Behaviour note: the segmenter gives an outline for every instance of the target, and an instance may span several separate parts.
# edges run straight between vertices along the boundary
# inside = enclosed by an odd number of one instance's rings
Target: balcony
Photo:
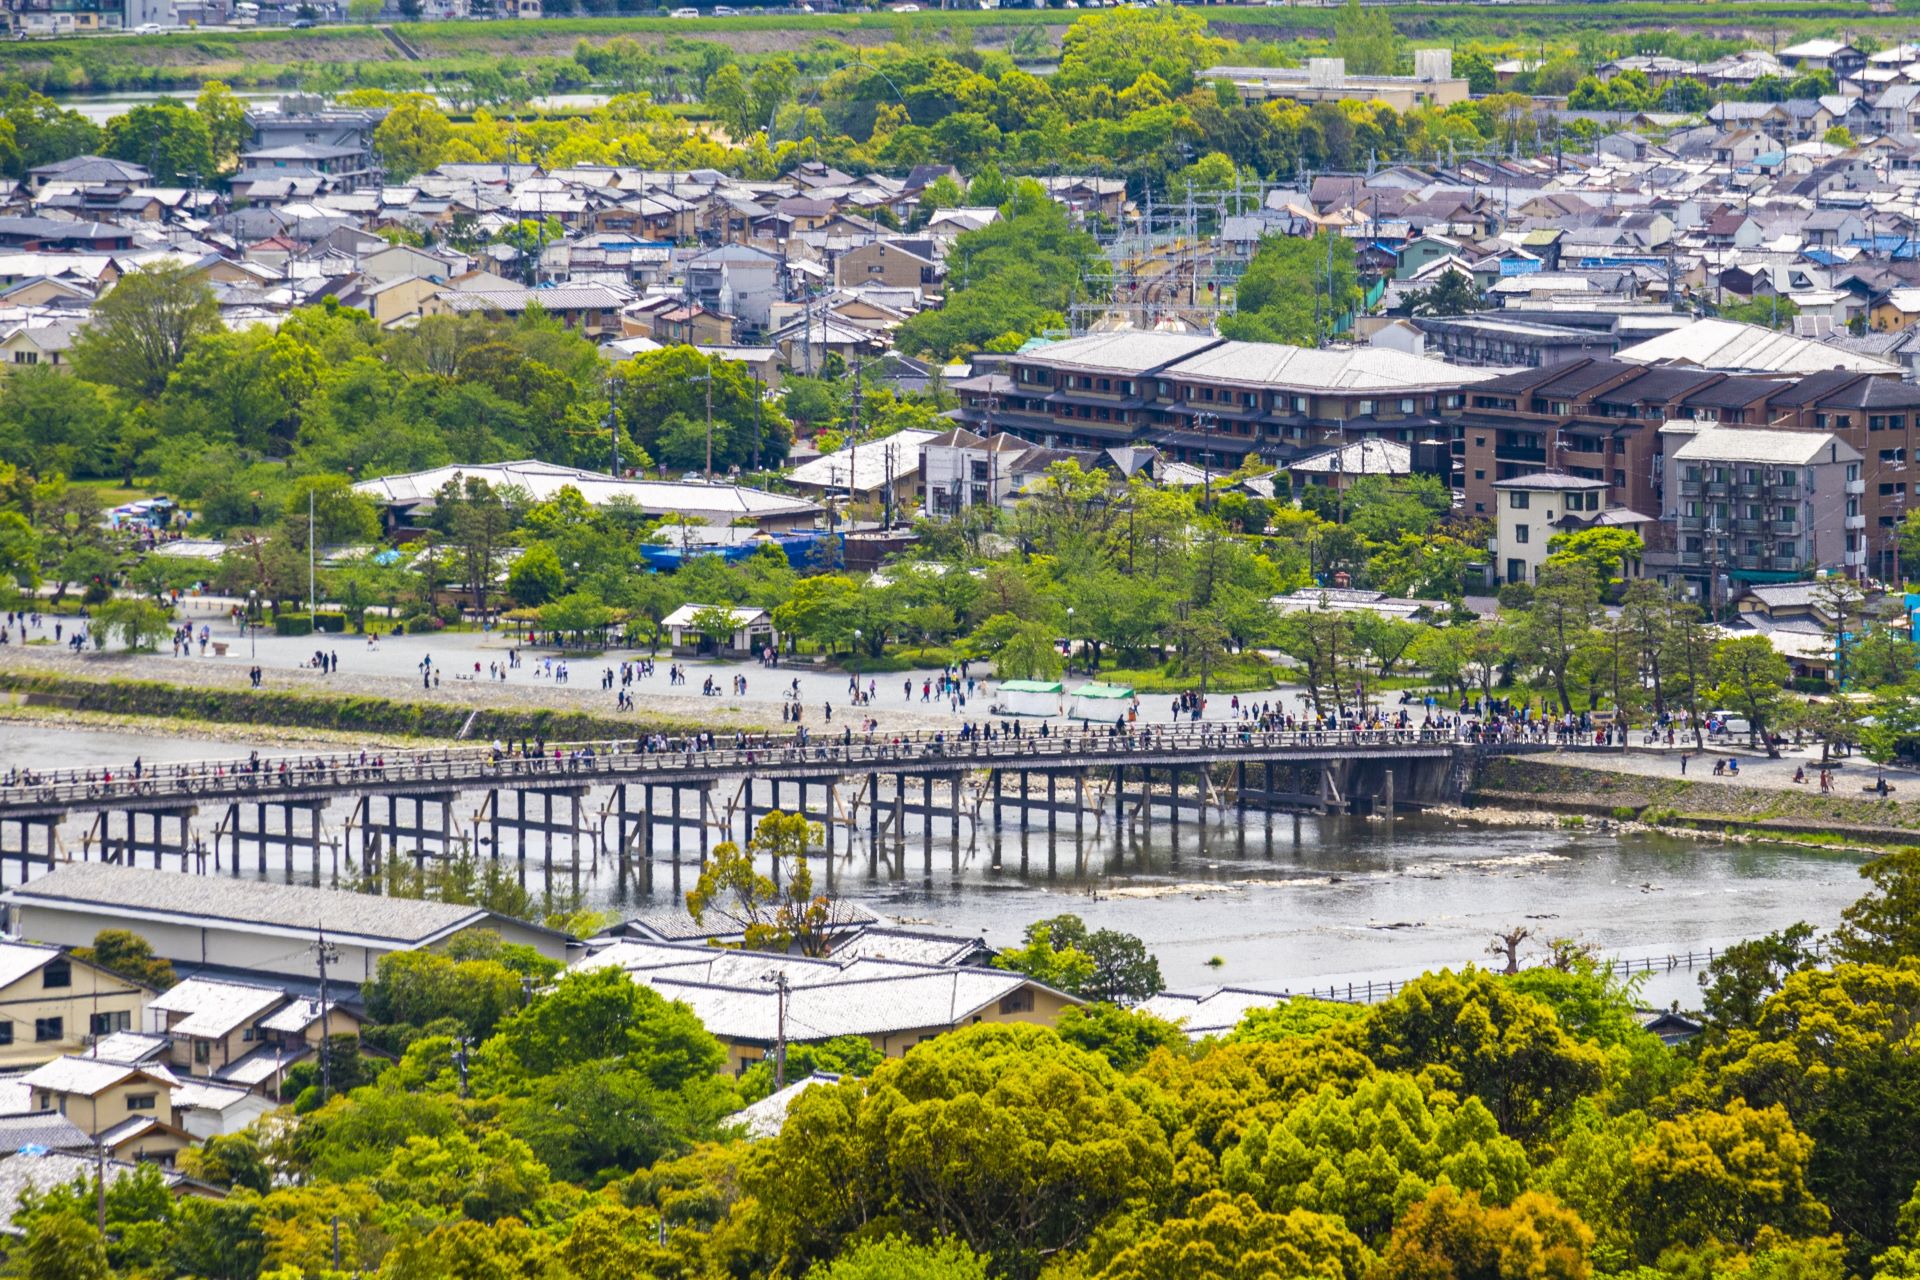
[[[1784,537],[1797,537],[1799,533],[1799,526],[1796,520],[1777,520],[1772,522],[1772,531],[1775,536]]]
[[[1743,483],[1736,486],[1735,490],[1738,497],[1750,500],[1757,499],[1763,496],[1762,485]]]
[[[1785,484],[1777,483],[1769,486],[1769,496],[1774,500],[1794,502],[1800,500],[1799,487],[1795,484]]]
[[[1543,447],[1502,446],[1495,448],[1495,457],[1497,461],[1542,463],[1546,462],[1546,451]]]
[[[1844,482],[1844,493],[1848,495],[1865,495],[1865,479],[1852,479]]]
[[[1862,515],[1849,515],[1844,518],[1843,527],[1848,530],[1863,530],[1866,526],[1866,517]]]
[[[1703,486],[1701,482],[1696,480],[1682,480],[1679,484],[1679,492],[1682,497],[1700,497],[1703,492]]]

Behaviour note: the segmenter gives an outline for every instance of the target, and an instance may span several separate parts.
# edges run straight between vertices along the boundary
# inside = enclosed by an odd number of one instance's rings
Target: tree
[[[1852,132],[1846,125],[1835,125],[1828,128],[1822,136],[1822,140],[1825,144],[1849,150],[1856,146],[1856,140]]]
[[[1786,659],[1776,651],[1765,635],[1741,635],[1720,640],[1712,648],[1711,670],[1715,685],[1712,696],[1723,705],[1741,713],[1749,720],[1751,741],[1756,747],[1764,742],[1770,758],[1780,754],[1768,730],[1776,718],[1791,671]]]
[[[1584,566],[1589,569],[1595,582],[1605,587],[1626,577],[1632,565],[1644,557],[1645,545],[1640,533],[1628,529],[1602,526],[1555,534],[1548,541],[1549,554],[1546,563],[1553,566]]]
[[[1344,59],[1348,73],[1358,75],[1391,75],[1398,71],[1400,56],[1400,42],[1389,15],[1381,9],[1363,7],[1358,0],[1348,0],[1335,17],[1333,55]]]
[[[251,135],[244,102],[221,80],[204,81],[194,104],[194,111],[206,124],[209,141],[209,152],[217,172],[229,172],[236,167],[240,150]]]
[[[167,186],[210,186],[224,166],[216,155],[208,120],[174,98],[163,98],[136,106],[106,122],[101,152],[109,157],[145,165],[156,184]]]
[[[791,427],[778,407],[763,401],[760,386],[743,362],[712,358],[690,346],[676,345],[635,356],[614,368],[614,394],[620,417],[649,456],[672,468],[700,469],[708,465],[707,420],[711,403],[711,463],[717,472],[777,465],[786,457],[791,441]]]
[[[1220,321],[1222,335],[1239,340],[1288,343],[1301,346],[1319,346],[1344,327],[1362,302],[1352,243],[1343,237],[1323,233],[1311,239],[1276,234],[1263,237],[1236,290],[1234,312]]]
[[[1017,1024],[980,1024],[942,1035],[879,1067],[867,1081],[811,1088],[793,1100],[784,1126],[741,1171],[744,1189],[762,1207],[767,1246],[795,1269],[833,1255],[850,1234],[884,1218],[913,1239],[949,1233],[1009,1275],[1032,1275],[1043,1258],[1076,1248],[1132,1204],[1150,1202],[1171,1190],[1172,1156],[1151,1086],[1118,1075],[1103,1057],[1066,1045],[1047,1028]]]
[[[95,1226],[77,1212],[69,1211],[38,1215],[33,1219],[23,1248],[19,1250],[21,1273],[25,1280],[113,1280],[104,1243]]]
[[[557,597],[565,590],[566,574],[552,545],[542,542],[536,542],[526,548],[509,568],[506,584],[507,594],[520,605],[537,606]]]
[[[645,1077],[654,1089],[671,1091],[716,1073],[725,1062],[725,1051],[685,1005],[669,1001],[616,967],[570,972],[543,995],[503,1020],[481,1050],[481,1060],[493,1075],[534,1080],[582,1063],[616,1058]]]
[[[1819,962],[1818,950],[1812,945],[1816,933],[1809,924],[1797,923],[1765,936],[1732,944],[1722,950],[1697,980],[1703,989],[1702,1008],[1708,1020],[1722,1029],[1751,1028],[1757,1022],[1765,1002],[1780,990],[1789,976]]]
[[[219,309],[205,280],[189,266],[162,261],[125,274],[93,308],[89,321],[71,345],[74,372],[83,379],[115,387],[135,397],[157,395],[194,342],[215,332],[219,326]]]
[[[1581,1220],[1550,1197],[1529,1191],[1507,1208],[1486,1207],[1478,1196],[1443,1185],[1405,1211],[1373,1274],[1383,1280],[1585,1280],[1591,1271],[1587,1255],[1593,1235]]]
[[[1842,911],[1842,922],[1833,939],[1836,956],[1848,962],[1889,965],[1911,958],[1920,959],[1920,847],[1910,846],[1872,860],[1859,868],[1859,874],[1872,883],[1872,889]]]
[[[1253,1197],[1213,1189],[1192,1200],[1179,1215],[1160,1223],[1143,1238],[1128,1243],[1097,1275],[1097,1280],[1262,1280],[1272,1277],[1311,1277],[1315,1280],[1360,1280],[1368,1273],[1370,1258],[1364,1245],[1337,1217],[1296,1208],[1283,1213],[1266,1212]]]
[[[1159,1048],[1181,1053],[1188,1045],[1184,1032],[1174,1024],[1140,1011],[1102,1002],[1068,1008],[1062,1011],[1055,1029],[1065,1042],[1105,1056],[1118,1071],[1131,1071]]]
[[[408,94],[392,105],[373,134],[373,146],[391,178],[401,181],[437,166],[445,157],[452,134],[451,122],[430,97],[423,94]]]
[[[829,1263],[818,1264],[807,1273],[807,1280],[913,1280],[988,1280],[988,1259],[978,1256],[961,1241],[941,1237],[932,1245],[917,1244],[897,1235],[858,1243]]]
[[[485,613],[492,592],[497,563],[514,519],[502,495],[483,479],[469,476],[461,486],[450,480],[439,497],[435,515],[444,514],[449,540],[463,567],[467,588],[473,594],[476,609]],[[545,548],[552,559],[531,565],[525,572],[539,575],[538,579],[522,577],[521,589],[552,596],[553,574],[560,566],[550,546]]]
[[[95,627],[100,635],[117,639],[128,652],[151,652],[172,633],[173,626],[170,612],[148,600],[122,597],[101,603],[94,611]]]
[[[1470,968],[1458,973],[1444,971],[1417,979],[1393,998],[1376,1007],[1358,1027],[1358,1046],[1383,1068],[1417,1070],[1423,1067],[1444,1067],[1456,1072],[1465,1091],[1480,1098],[1497,1119],[1502,1131],[1525,1141],[1537,1139],[1579,1098],[1600,1087],[1605,1062],[1599,1050],[1568,1035],[1549,1006],[1484,971]]]
[[[1554,686],[1564,713],[1572,710],[1567,675],[1577,652],[1586,644],[1600,615],[1597,588],[1591,569],[1583,564],[1546,565],[1520,634],[1526,659],[1541,668]]]
[[[176,980],[171,962],[156,956],[150,944],[141,936],[126,930],[109,929],[98,932],[91,947],[75,947],[72,953],[74,959],[94,964],[159,992],[164,992],[173,986]]]
[[[786,814],[776,810],[761,817],[745,850],[727,841],[716,847],[694,888],[687,895],[687,908],[697,923],[711,914],[740,934],[747,949],[827,956],[839,932],[851,919],[842,906],[826,894],[814,894],[809,854],[820,842],[820,828],[800,814]],[[773,876],[760,875],[755,862],[763,857],[771,864]]]
[[[1412,314],[1422,316],[1458,316],[1484,310],[1490,305],[1469,277],[1455,268],[1449,267],[1428,288],[1411,295]]]
[[[1065,914],[1028,925],[1024,936],[1029,946],[1042,945],[1057,952],[1072,951],[1085,956],[1092,969],[1073,986],[1061,989],[1090,1000],[1122,1004],[1134,1004],[1160,993],[1164,988],[1159,966],[1138,937],[1116,930],[1104,929],[1089,931],[1079,915]],[[999,966],[1029,973],[1014,963]]]

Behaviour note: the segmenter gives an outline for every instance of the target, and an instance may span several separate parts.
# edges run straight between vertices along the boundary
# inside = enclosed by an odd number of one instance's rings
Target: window
[[[10,1046],[13,1042],[13,1025],[11,1021],[0,1020],[0,1046]]]
[[[1034,1007],[1034,999],[1031,989],[1023,988],[1004,997],[1000,1003],[1000,1012],[1005,1015],[1032,1011]]]
[[[151,1111],[155,1109],[157,1098],[156,1094],[149,1093],[147,1094],[129,1094],[126,1099],[126,1106],[129,1111]]]
[[[1518,524],[1514,526],[1515,541],[1519,544],[1528,544],[1530,540],[1530,535],[1529,526],[1525,524]]]
[[[210,1045],[208,1041],[197,1039],[193,1041],[193,1059],[198,1064],[204,1064],[210,1062]]]
[[[1474,447],[1481,448],[1485,447],[1486,441],[1486,437],[1482,435],[1478,435],[1474,437]]]
[[[1778,470],[1775,475],[1775,483],[1782,485],[1793,485],[1797,483],[1797,472],[1791,468]]]
[[[1780,542],[1776,548],[1776,558],[1786,560],[1796,560],[1798,556],[1797,542]]]
[[[130,1014],[126,1011],[91,1014],[89,1020],[89,1031],[91,1035],[102,1036],[130,1029]]]
[[[1474,474],[1475,480],[1484,480],[1485,476],[1485,469],[1475,469]],[[1476,509],[1479,510],[1483,509],[1482,504],[1476,504]]]
[[[48,989],[67,988],[71,986],[71,963],[64,957],[49,962],[42,970],[43,980],[43,988]]]
[[[1415,412],[1415,400],[1411,398],[1404,398],[1399,401],[1400,409],[1401,414],[1411,414]]]
[[[35,1038],[37,1042],[58,1041],[64,1039],[64,1019],[59,1017],[35,1019]]]
[[[1509,494],[1509,508],[1516,510],[1524,510],[1529,508],[1530,494],[1525,492],[1514,492]]]

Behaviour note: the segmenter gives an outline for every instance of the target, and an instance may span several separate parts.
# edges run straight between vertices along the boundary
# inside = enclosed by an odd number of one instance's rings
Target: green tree
[[[958,1240],[941,1238],[931,1245],[915,1243],[899,1236],[857,1243],[831,1262],[816,1264],[807,1274],[807,1280],[926,1280],[987,1280],[989,1263]]]
[[[23,1280],[112,1280],[113,1274],[101,1236],[94,1225],[79,1213],[70,1211],[36,1216],[28,1231],[24,1245],[17,1254]]]
[[[170,612],[149,600],[122,597],[101,603],[94,611],[95,628],[100,635],[117,640],[128,652],[151,652],[171,633],[173,624]]]
[[[1458,316],[1485,310],[1490,305],[1469,277],[1455,268],[1449,267],[1426,289],[1418,292],[1412,300],[1412,313],[1421,316]]]
[[[1382,9],[1364,7],[1356,0],[1348,0],[1335,17],[1333,55],[1343,58],[1349,75],[1390,75],[1399,71],[1400,41],[1389,15]]]
[[[655,1089],[672,1090],[714,1074],[724,1062],[724,1050],[684,1005],[669,1001],[615,967],[570,972],[543,995],[503,1020],[482,1049],[482,1058],[498,1072],[536,1079],[577,1063],[617,1057],[644,1076]]]
[[[103,130],[102,155],[143,165],[149,169],[156,184],[167,186],[209,186],[224,168],[214,149],[213,136],[207,119],[176,99],[164,98],[136,106],[108,121]]]
[[[1751,741],[1755,747],[1765,743],[1770,758],[1779,756],[1769,731],[1779,713],[1786,683],[1791,677],[1790,666],[1765,635],[1741,635],[1719,640],[1713,647],[1711,661],[1714,699],[1725,707],[1743,714],[1749,720]]]
[[[740,934],[747,949],[785,952],[793,949],[810,956],[825,956],[846,919],[840,906],[828,895],[814,893],[809,856],[823,840],[820,826],[809,822],[803,814],[787,814],[776,810],[761,817],[744,851],[729,841],[716,847],[694,888],[687,895],[687,907],[696,922],[704,923],[709,915]],[[755,863],[767,859],[773,875],[761,875]]]
[[[1007,1275],[1032,1276],[1042,1258],[1076,1248],[1133,1203],[1151,1202],[1171,1189],[1172,1158],[1151,1085],[1118,1075],[1103,1057],[1064,1044],[1048,1028],[984,1024],[945,1034],[878,1068],[867,1081],[808,1089],[791,1104],[785,1127],[742,1172],[745,1188],[762,1208],[768,1246],[798,1266],[826,1259],[858,1228],[886,1218],[913,1239],[948,1232]]]
[[[151,945],[145,938],[127,930],[110,929],[97,932],[92,947],[75,947],[72,952],[74,958],[85,963],[91,963],[163,993],[174,985],[176,978],[170,962],[156,956]]]
[[[1324,233],[1310,239],[1277,235],[1263,237],[1236,290],[1234,312],[1220,320],[1221,334],[1238,340],[1287,343],[1300,346],[1319,346],[1346,327],[1362,301],[1352,243],[1343,237]]]
[[[520,605],[537,607],[561,595],[566,587],[566,575],[555,549],[546,542],[535,542],[525,548],[521,555],[514,560],[508,571],[506,585],[507,594]]]
[[[1909,846],[1872,860],[1859,868],[1859,874],[1873,885],[1871,889],[1842,911],[1842,922],[1833,937],[1834,951],[1840,959],[1856,963],[1892,965],[1906,959],[1920,959],[1920,847]]]
[[[1185,1051],[1188,1043],[1185,1035],[1178,1026],[1149,1014],[1110,1003],[1101,1002],[1064,1009],[1055,1027],[1062,1040],[1077,1047],[1102,1054],[1120,1071],[1129,1071],[1139,1066],[1154,1052],[1163,1048],[1176,1053]]]
[[[402,181],[437,166],[446,156],[452,137],[452,125],[430,96],[422,94],[408,94],[392,105],[373,135],[374,148],[392,179]]]
[[[219,328],[219,309],[205,280],[190,267],[164,261],[128,273],[93,307],[88,325],[78,333],[72,347],[72,365],[78,377],[117,388],[133,396],[150,396],[159,392],[194,342]]]
[[[1360,1280],[1370,1272],[1371,1256],[1360,1240],[1335,1216],[1298,1209],[1281,1213],[1265,1211],[1253,1197],[1213,1189],[1192,1200],[1178,1215],[1156,1225],[1145,1237],[1129,1242],[1096,1275],[1098,1280],[1262,1280],[1272,1277],[1310,1277],[1314,1280]]]
[[[1463,1194],[1449,1186],[1441,1186],[1404,1212],[1373,1274],[1381,1280],[1584,1280],[1592,1273],[1587,1255],[1593,1234],[1580,1219],[1550,1197],[1531,1191],[1507,1207],[1487,1207],[1474,1193]]]
[[[1601,1051],[1568,1035],[1549,1005],[1519,991],[1494,974],[1471,968],[1425,975],[1376,1008],[1356,1028],[1358,1046],[1375,1062],[1387,1069],[1445,1068],[1456,1073],[1464,1091],[1480,1098],[1496,1118],[1502,1131],[1525,1141],[1537,1140],[1580,1098],[1597,1090],[1605,1075]]]

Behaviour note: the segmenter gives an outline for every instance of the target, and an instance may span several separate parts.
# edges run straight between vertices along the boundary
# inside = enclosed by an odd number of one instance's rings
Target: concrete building
[[[1538,473],[1495,482],[1497,508],[1494,568],[1500,582],[1536,584],[1548,553],[1548,541],[1569,516],[1583,525],[1591,523],[1609,504],[1607,481],[1554,473]]]
[[[1462,407],[1473,385],[1496,378],[1496,370],[1462,368],[1445,362],[1377,347],[1307,349],[1280,344],[1227,341],[1210,335],[1121,331],[1091,334],[1010,355],[1004,373],[985,373],[953,383],[963,402],[958,418],[975,432],[990,424],[1047,447],[1097,450],[1118,445],[1150,445],[1172,461],[1237,465],[1251,452],[1272,465],[1284,465],[1337,441],[1373,437],[1408,444],[1447,434],[1446,420]]]
[[[1668,423],[1660,433],[1668,439],[1664,465],[1668,503],[1663,515],[1672,528],[1673,546],[1648,555],[1648,570],[1699,599],[1721,602],[1746,585],[1799,581],[1820,568],[1858,574],[1867,560],[1860,453],[1833,433],[1732,427],[1695,423]]]
[[[125,929],[145,938],[157,955],[184,972],[205,970],[234,976],[271,974],[308,979],[315,973],[311,947],[324,936],[340,954],[329,975],[346,984],[372,979],[380,956],[438,946],[467,929],[491,929],[510,942],[528,944],[554,960],[566,960],[570,940],[566,935],[474,907],[299,886],[90,863],[68,864],[0,895],[12,931],[22,937],[66,946],[89,945],[103,929]]]
[[[1311,58],[1306,68],[1253,67],[1222,65],[1207,68],[1195,77],[1200,84],[1224,82],[1232,86],[1243,102],[1254,103],[1285,99],[1301,102],[1340,101],[1381,102],[1401,113],[1418,106],[1443,107],[1467,101],[1471,95],[1468,80],[1453,75],[1451,49],[1416,49],[1413,76],[1373,75],[1348,75],[1343,58]]]

